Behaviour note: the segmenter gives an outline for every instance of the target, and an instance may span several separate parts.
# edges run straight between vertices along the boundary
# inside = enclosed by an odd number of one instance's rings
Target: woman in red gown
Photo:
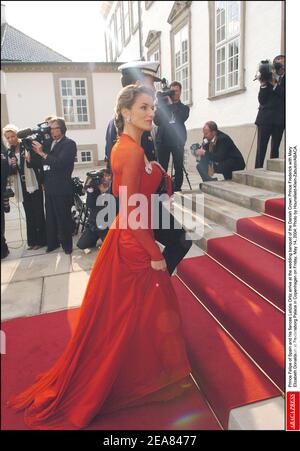
[[[151,194],[155,193],[161,181],[162,173],[157,164],[146,162],[143,149],[140,145],[142,132],[151,130],[153,115],[153,95],[150,89],[142,86],[129,85],[120,92],[116,108],[116,125],[120,136],[112,151],[111,160],[113,175],[113,194],[118,197],[120,186],[127,191],[120,196],[120,211],[111,227],[95,261],[80,310],[79,319],[72,337],[63,354],[50,370],[38,376],[36,382],[22,393],[12,399],[8,404],[18,410],[25,410],[25,422],[31,429],[78,429],[86,427],[97,415],[123,408],[156,401],[167,400],[184,392],[184,383],[191,370],[186,352],[178,304],[164,258],[154,239],[154,233],[150,227],[151,215]],[[147,200],[148,222],[139,223],[141,216],[137,214],[136,200],[129,201],[130,195],[143,194]]]

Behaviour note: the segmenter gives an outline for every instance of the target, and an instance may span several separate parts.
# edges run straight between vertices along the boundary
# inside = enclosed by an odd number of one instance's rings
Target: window
[[[116,38],[117,48],[117,52],[118,56],[121,52],[123,47],[122,26],[122,19],[121,8],[120,4],[119,4],[116,9],[115,15],[116,19]]]
[[[109,34],[110,52],[110,60],[113,61],[116,59],[116,48],[115,29],[115,16],[113,16],[110,23],[109,28]]]
[[[124,44],[126,45],[129,40],[130,36],[130,26],[129,7],[129,3],[128,1],[124,1],[122,2],[123,8],[123,18],[124,36]]]
[[[132,1],[130,2],[131,8],[131,23],[132,33],[133,33],[137,30],[139,22],[139,6],[138,1]]]
[[[67,123],[89,123],[88,108],[88,104],[86,84],[86,79],[61,79],[60,82],[61,91],[62,109],[63,114],[64,118]]]
[[[86,151],[78,151],[78,152],[75,158],[75,163],[87,163],[92,162],[92,151],[88,150],[84,150]]]
[[[188,29],[188,25],[186,25],[178,31],[174,36],[174,48],[175,80],[182,84],[182,90],[181,99],[183,103],[190,103],[190,97],[189,93],[190,89],[189,60],[189,48]]]
[[[244,23],[246,2],[236,1],[217,1],[213,2],[209,2],[210,24],[210,46],[211,50],[210,55],[210,99],[218,96],[237,93],[244,89],[244,73],[243,69],[244,61],[244,32],[245,28]]]
[[[81,162],[91,162],[92,160],[92,156],[91,151],[82,151],[81,154]]]
[[[149,54],[148,58],[146,58],[150,61],[156,62],[160,63],[160,53],[159,49],[158,49],[153,52],[154,53]],[[159,66],[157,74],[157,75],[160,79],[160,75],[161,71],[160,66]]]

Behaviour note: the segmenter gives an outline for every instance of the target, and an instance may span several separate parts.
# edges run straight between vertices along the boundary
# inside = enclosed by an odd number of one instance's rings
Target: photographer
[[[278,158],[279,154],[279,148],[285,127],[285,58],[282,54],[273,59],[273,67],[268,68],[266,62],[260,66],[260,75],[255,79],[259,79],[261,85],[258,96],[259,104],[259,110],[255,122],[258,131],[257,142],[257,150],[255,168],[263,168],[264,161],[269,140],[271,136],[271,158]]]
[[[45,196],[46,218],[47,242],[47,252],[50,252],[58,248],[61,244],[66,254],[71,254],[73,246],[72,237],[72,220],[71,209],[73,202],[73,188],[71,176],[74,168],[74,163],[77,150],[76,143],[65,136],[67,130],[64,119],[60,118],[56,118],[49,121],[51,129],[52,144],[49,153],[46,154],[41,144],[37,141],[33,141],[33,150],[44,159],[44,180]]]
[[[1,259],[5,258],[9,255],[9,250],[5,238],[5,218],[4,213],[9,211],[9,200],[5,197],[5,193],[9,172],[9,168],[7,150],[1,137]]]
[[[243,170],[245,167],[243,156],[230,137],[218,129],[218,127],[216,123],[212,121],[208,121],[203,128],[203,134],[204,138],[202,146],[198,145],[198,149],[194,151],[194,155],[201,158],[197,165],[197,169],[204,182],[205,181],[212,181],[218,179],[211,176],[215,173],[223,174],[225,180],[232,179],[232,172],[238,170]]]
[[[94,171],[94,173],[87,173],[88,177],[84,188],[87,193],[87,199],[86,204],[89,211],[88,221],[85,229],[77,243],[77,247],[83,250],[83,249],[95,247],[99,239],[104,240],[109,228],[102,229],[97,226],[97,217],[98,213],[105,206],[97,206],[97,200],[100,195],[104,195],[110,190],[111,182],[110,170],[104,169],[100,171]]]
[[[25,211],[27,234],[27,242],[29,250],[36,250],[46,245],[46,235],[42,184],[42,171],[40,163],[36,157],[26,150],[22,142],[17,136],[18,128],[13,125],[7,125],[3,130],[3,135],[10,146],[8,150],[9,174],[11,177],[16,200],[18,202],[22,202]]]
[[[184,147],[187,137],[185,122],[189,116],[189,107],[183,104],[180,100],[182,85],[178,82],[175,81],[170,84],[170,89],[172,93],[170,96],[158,95],[158,106],[155,113],[154,122],[158,127],[156,142],[159,162],[167,172],[168,168],[171,153],[173,158],[175,173],[175,182],[174,191],[180,191],[183,181],[183,171]]]

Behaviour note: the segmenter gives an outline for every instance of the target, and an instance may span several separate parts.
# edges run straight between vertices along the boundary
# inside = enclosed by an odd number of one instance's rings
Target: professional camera
[[[83,181],[78,177],[72,177],[72,181],[73,193],[74,195],[78,194],[77,195],[81,196],[85,195],[84,187],[83,185]]]
[[[98,190],[98,186],[102,184],[104,180],[105,175],[110,175],[110,172],[106,169],[102,169],[100,170],[94,170],[87,172],[87,178],[84,185],[84,189],[87,193],[92,192],[95,190],[99,191]]]
[[[157,91],[156,96],[157,94],[157,100],[160,101],[166,101],[166,98],[169,97],[172,99],[173,98],[175,94],[175,90],[171,89],[168,85],[167,79],[163,78],[161,80],[162,88],[162,90],[161,91]]]
[[[204,137],[202,144],[197,143],[193,143],[190,147],[191,152],[193,156],[197,157],[196,152],[199,149],[204,146],[208,143],[208,140],[205,138]]]
[[[276,71],[275,70],[273,63],[269,60],[263,60],[259,63],[258,70],[253,81],[258,80],[261,82],[271,82],[272,78]]]
[[[38,124],[33,128],[22,129],[17,133],[17,137],[21,139],[23,145],[27,151],[31,152],[33,151],[32,147],[32,143],[34,140],[39,142],[42,145],[48,144],[52,141],[51,134],[51,129],[47,122],[43,122]]]

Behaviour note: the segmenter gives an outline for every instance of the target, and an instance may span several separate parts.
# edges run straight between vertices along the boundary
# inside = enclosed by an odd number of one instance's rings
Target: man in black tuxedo
[[[61,243],[66,254],[71,254],[73,246],[72,239],[72,222],[71,209],[73,202],[73,193],[72,180],[71,176],[74,168],[74,164],[77,151],[76,143],[65,136],[67,130],[64,119],[60,118],[55,118],[49,122],[51,129],[51,135],[53,140],[49,154],[45,153],[40,143],[33,141],[33,150],[44,159],[44,180],[47,236],[47,252],[50,252],[58,248]]]
[[[177,266],[190,249],[192,241],[186,238],[186,233],[184,229],[179,227],[173,215],[170,215],[170,229],[159,228],[154,230],[156,240],[165,246],[163,253],[167,266],[170,276]],[[154,90],[154,82],[161,80],[157,77],[157,71],[160,63],[139,61],[138,62],[126,63],[120,66],[118,70],[122,72],[121,82],[123,87],[138,81],[150,87]],[[106,136],[106,147],[105,151],[107,164],[108,169],[110,166],[109,161],[112,148],[117,139],[117,134],[113,118],[108,125]],[[157,159],[155,151],[154,141],[150,132],[144,132],[142,136],[141,143],[148,161],[153,161]],[[160,210],[160,215],[162,215],[163,206]]]
[[[209,173],[209,168],[212,174],[217,173],[223,174],[225,180],[232,179],[232,172],[238,170],[243,170],[245,167],[244,159],[241,153],[230,137],[226,134],[218,129],[218,127],[216,123],[212,121],[208,121],[203,127],[204,143],[200,148],[195,151],[195,156],[200,157],[201,158],[197,165],[197,169],[204,182],[207,181],[217,180],[217,178],[213,178]]]
[[[255,123],[257,127],[258,134],[257,139],[257,150],[255,168],[262,168],[263,166],[267,148],[270,137],[271,137],[271,158],[278,158],[279,154],[279,148],[285,127],[285,58],[283,55],[279,55],[273,59],[273,63],[276,74],[272,77],[271,81],[261,81],[260,91],[258,95],[259,105],[259,109]]]

